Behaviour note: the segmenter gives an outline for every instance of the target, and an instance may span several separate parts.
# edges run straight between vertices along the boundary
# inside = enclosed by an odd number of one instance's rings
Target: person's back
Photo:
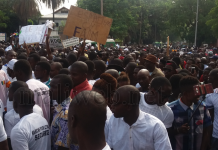
[[[31,114],[24,116],[14,127],[11,132],[11,136],[10,134],[11,139],[11,143],[13,148],[17,150],[47,150],[51,149],[50,146],[50,133],[49,126],[46,120],[41,116],[35,113],[31,113]]]
[[[34,93],[34,99],[37,105],[38,105],[42,108],[43,112],[43,114],[46,120],[49,122],[50,114],[50,102],[49,89],[46,85],[39,81],[34,79],[31,79],[26,82],[28,86]]]
[[[51,148],[50,133],[50,129],[48,123],[45,118],[44,118],[40,115],[33,113],[33,108],[35,104],[33,91],[26,87],[21,87],[14,93],[13,100],[14,98],[13,104],[15,112],[18,113],[21,119],[20,120],[13,128],[10,135],[12,148],[18,150],[50,150]]]

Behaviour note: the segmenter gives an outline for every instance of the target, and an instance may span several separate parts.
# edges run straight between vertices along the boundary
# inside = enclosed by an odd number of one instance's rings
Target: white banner
[[[44,24],[42,25],[30,25],[22,27],[20,32],[19,39],[19,45],[22,45],[25,41],[26,43],[27,44],[33,44],[37,43],[42,44],[44,41],[45,43],[47,32],[48,34],[48,29],[46,25]]]
[[[50,48],[63,48],[63,46],[61,42],[61,40],[59,36],[50,36],[50,40],[49,38],[50,41],[49,42]]]
[[[5,42],[6,38],[6,33],[0,33],[0,41],[3,41],[4,40]]]
[[[79,44],[79,38],[75,37],[72,37],[72,38],[64,40],[62,40],[62,43],[64,47],[65,48],[77,45]]]

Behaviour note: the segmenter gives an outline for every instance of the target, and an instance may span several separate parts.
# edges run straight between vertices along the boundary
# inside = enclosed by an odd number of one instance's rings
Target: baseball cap
[[[17,59],[13,59],[9,61],[7,65],[7,67],[9,67],[12,71],[13,69],[14,65],[17,61]]]

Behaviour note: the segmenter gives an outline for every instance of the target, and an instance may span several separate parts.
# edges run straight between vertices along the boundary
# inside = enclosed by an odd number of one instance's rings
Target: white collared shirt
[[[168,128],[172,127],[172,124],[174,120],[174,115],[170,107],[169,108],[166,104],[162,106],[158,106],[157,104],[151,105],[147,104],[145,101],[144,97],[144,93],[140,92],[141,100],[140,98],[139,106],[140,110],[146,113],[148,113],[156,117],[162,121],[166,128]]]
[[[217,91],[218,89],[214,89],[214,93],[208,94],[206,96],[206,100],[205,98],[206,105],[208,109],[214,109],[214,114],[213,129],[213,135],[211,135],[215,138],[218,138],[218,95]]]
[[[168,134],[164,125],[160,120],[153,116],[149,114],[140,111],[139,116],[136,122],[131,126],[128,125],[123,119],[124,118],[115,118],[113,114],[109,122],[108,139],[107,144],[114,150],[172,150],[170,142],[168,136]]]

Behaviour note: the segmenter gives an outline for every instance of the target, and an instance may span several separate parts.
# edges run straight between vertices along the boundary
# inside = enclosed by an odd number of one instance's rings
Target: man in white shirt
[[[6,63],[3,67],[2,65],[2,70],[4,71],[11,82],[12,82],[12,78],[7,74],[7,66],[9,61],[13,59],[16,59],[16,55],[17,55],[15,51],[11,50],[9,50],[8,52],[7,50],[5,57],[7,62]]]
[[[4,117],[4,121],[6,133],[7,133],[7,137],[10,138],[11,131],[14,126],[19,122],[20,118],[19,114],[17,114],[13,108],[13,96],[16,91],[17,90],[22,87],[28,88],[28,85],[24,82],[20,81],[16,81],[14,82],[10,85],[9,92],[9,99],[12,104],[11,109],[7,108],[7,112]],[[38,114],[42,116],[43,118],[43,113],[41,108],[37,105],[34,105],[33,110],[33,112]],[[10,139],[8,139],[9,144],[10,146]]]
[[[164,77],[156,77],[151,81],[149,89],[149,92],[146,94],[141,93],[141,97],[139,105],[140,110],[146,113],[148,113],[156,117],[162,121],[166,128],[168,128],[172,127],[173,119],[174,121],[174,116],[172,111],[170,107],[169,107],[165,104],[168,100],[168,99],[171,95],[172,90],[171,85],[168,79]]]
[[[6,132],[5,132],[2,118],[0,116],[0,146],[1,150],[10,150],[8,148],[7,137]]]
[[[9,61],[7,65],[7,73],[9,76],[9,78],[10,76],[12,80],[10,81],[12,82],[17,81],[17,80],[14,74],[13,69],[14,65],[17,61],[17,59],[13,59]]]
[[[35,113],[33,113],[33,107],[35,104],[34,98],[34,94],[30,89],[22,87],[17,90],[14,95],[14,109],[16,113],[18,113],[21,119],[14,127],[11,132],[11,135],[10,135],[12,147],[15,150],[49,150],[51,149],[50,132],[48,122],[41,116]]]
[[[7,104],[7,98],[8,96],[7,95],[8,89],[11,83],[9,79],[8,78],[8,77],[4,71],[2,70],[0,70],[0,98],[2,101],[4,105],[5,108]]]
[[[211,83],[213,87],[214,91],[214,93],[206,95],[206,100],[205,98],[206,105],[209,110],[211,117],[213,121],[213,131],[212,138],[213,136],[212,143],[212,148],[215,148],[211,150],[213,150],[218,149],[218,143],[217,145],[218,141],[218,79],[217,77],[218,73],[218,69],[214,69],[210,72],[209,77],[209,83]]]
[[[105,123],[106,119],[106,108],[107,104],[106,101],[102,95],[94,91],[82,91],[73,99],[70,105],[68,116],[68,125],[69,133],[73,143],[77,144],[79,145],[79,149],[102,150],[110,150],[110,148],[105,141],[104,130]]]
[[[50,119],[50,103],[49,88],[43,83],[37,80],[33,79],[32,78],[32,70],[30,65],[28,61],[24,60],[20,60],[16,62],[14,66],[14,72],[17,79],[17,80],[21,81],[26,82],[28,86],[34,93],[34,99],[36,104],[42,108],[43,112],[43,114],[45,118],[49,123]]]
[[[172,150],[171,146],[166,129],[164,125],[160,120],[153,116],[149,114],[142,112],[139,108],[140,94],[137,88],[131,85],[127,85],[119,88],[114,95],[113,99],[112,110],[114,114],[109,121],[108,140],[107,142],[113,150]]]

